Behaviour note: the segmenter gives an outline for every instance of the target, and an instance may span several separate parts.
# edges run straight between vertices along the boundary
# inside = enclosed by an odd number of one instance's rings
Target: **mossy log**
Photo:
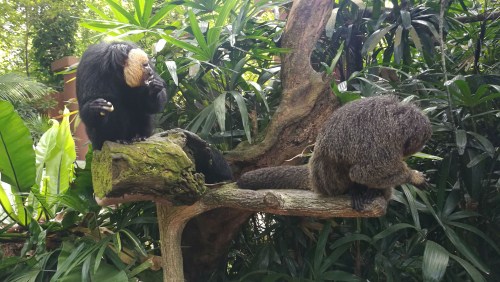
[[[308,216],[324,218],[337,217],[376,217],[384,215],[387,203],[382,197],[376,199],[361,212],[352,209],[350,196],[324,197],[311,191],[297,190],[241,190],[233,183],[205,186],[202,175],[196,172],[188,152],[183,151],[186,139],[182,131],[172,130],[152,137],[145,141],[126,145],[106,141],[101,151],[95,151],[92,165],[93,183],[97,201],[101,206],[134,201],[152,200],[157,202],[158,218],[161,240],[162,262],[165,281],[184,281],[183,264],[181,248],[182,231],[189,220],[202,213],[221,207],[257,212],[263,212],[283,215]]]

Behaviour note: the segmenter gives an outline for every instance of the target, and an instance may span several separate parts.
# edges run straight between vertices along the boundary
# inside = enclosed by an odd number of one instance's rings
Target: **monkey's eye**
[[[148,67],[149,65],[149,63],[147,62],[145,63],[143,63],[144,68],[145,67]]]

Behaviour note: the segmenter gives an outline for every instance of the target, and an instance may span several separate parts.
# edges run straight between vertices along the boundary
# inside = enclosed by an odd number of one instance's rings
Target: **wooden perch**
[[[183,149],[186,140],[180,131],[173,130],[152,137],[145,141],[128,145],[106,142],[101,151],[95,151],[92,165],[93,183],[98,203],[103,206],[127,202],[149,200],[157,202],[158,218],[160,233],[164,281],[184,281],[183,264],[181,246],[182,231],[190,219],[200,214],[216,208],[225,207],[255,212],[263,212],[283,215],[308,216],[324,218],[335,217],[377,217],[385,214],[387,203],[383,197],[377,198],[361,212],[351,209],[351,200],[349,196],[325,197],[311,191],[297,190],[248,190],[238,189],[234,183],[215,185],[207,190],[202,183],[203,177],[194,171],[194,166],[189,155]]]

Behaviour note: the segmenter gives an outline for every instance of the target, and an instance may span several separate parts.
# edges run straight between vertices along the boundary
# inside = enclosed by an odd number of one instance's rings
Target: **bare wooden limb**
[[[364,211],[356,211],[351,208],[351,200],[350,196],[346,195],[335,197],[326,197],[310,191],[300,190],[251,190],[239,189],[233,182],[208,191],[194,204],[190,206],[174,206],[168,203],[168,200],[154,194],[148,195],[127,195],[117,198],[107,198],[97,199],[100,205],[118,204],[116,203],[150,200],[159,203],[167,209],[172,209],[175,213],[179,213],[179,207],[183,211],[178,218],[190,218],[207,211],[217,208],[226,207],[257,212],[263,212],[282,215],[297,216],[306,216],[322,218],[343,217],[343,218],[358,217],[379,217],[385,214],[387,203],[383,197],[376,198],[371,204],[367,205]]]

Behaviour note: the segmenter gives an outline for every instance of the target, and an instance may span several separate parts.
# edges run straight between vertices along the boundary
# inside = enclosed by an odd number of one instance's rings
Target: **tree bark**
[[[333,96],[330,86],[332,78],[317,72],[311,66],[310,57],[332,11],[333,5],[332,0],[295,0],[290,11],[285,29],[282,36],[282,47],[290,50],[281,57],[281,80],[283,87],[282,99],[266,131],[265,138],[261,143],[250,146],[246,145],[240,146],[225,155],[226,159],[232,164],[233,171],[236,177],[242,173],[256,168],[279,165],[299,154],[308,146],[314,144],[318,131],[333,111],[339,104]],[[186,227],[183,237],[183,245],[191,246],[184,251],[184,266],[188,281],[203,281],[221,262],[225,256],[234,237],[253,212],[230,208],[219,208],[200,215],[189,222]]]
[[[250,170],[261,167],[280,165],[301,152],[309,145],[314,144],[319,129],[333,111],[340,104],[334,99],[330,86],[332,78],[315,71],[311,65],[311,55],[331,13],[333,6],[332,1],[324,0],[295,0],[289,14],[282,38],[282,47],[291,50],[282,55],[281,62],[281,80],[283,88],[283,96],[270,124],[267,129],[264,140],[260,143],[250,147],[240,146],[227,154],[227,158],[236,168],[237,172]]]

